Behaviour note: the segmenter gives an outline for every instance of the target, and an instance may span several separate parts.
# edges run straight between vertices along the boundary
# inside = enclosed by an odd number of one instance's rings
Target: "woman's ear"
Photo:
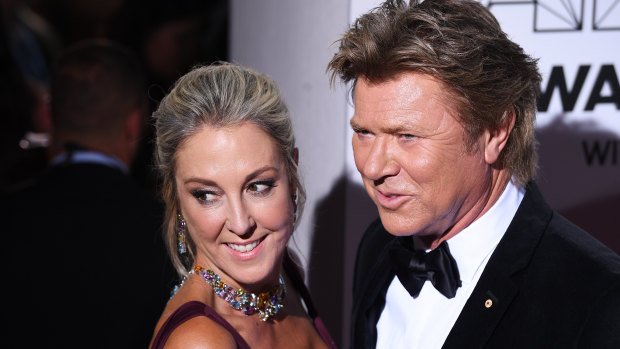
[[[488,130],[484,131],[484,138],[485,142],[484,146],[485,154],[485,160],[487,164],[491,165],[497,162],[503,149],[504,149],[508,141],[510,135],[514,127],[516,119],[516,115],[513,107],[512,106],[504,112],[502,123],[496,130]]]

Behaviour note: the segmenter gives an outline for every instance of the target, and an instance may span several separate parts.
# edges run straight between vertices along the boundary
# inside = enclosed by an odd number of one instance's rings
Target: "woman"
[[[189,347],[224,348],[335,348],[334,343],[314,311],[298,269],[293,264],[286,246],[303,207],[305,193],[297,174],[297,156],[289,113],[274,82],[265,76],[246,68],[226,63],[197,68],[181,78],[153,115],[156,123],[156,161],[163,180],[163,197],[166,203],[166,240],[173,263],[184,279],[165,309],[156,327],[151,348],[185,348]]]

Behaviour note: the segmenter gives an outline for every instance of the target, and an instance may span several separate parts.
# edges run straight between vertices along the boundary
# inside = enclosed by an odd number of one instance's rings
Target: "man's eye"
[[[373,134],[369,131],[365,129],[355,129],[354,131],[358,136],[363,137],[372,135]]]
[[[401,134],[400,137],[405,139],[408,140],[412,140],[417,138],[416,136],[409,134]]]

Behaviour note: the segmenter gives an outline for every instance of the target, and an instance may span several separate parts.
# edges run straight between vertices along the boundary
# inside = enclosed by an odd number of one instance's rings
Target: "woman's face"
[[[177,151],[175,178],[181,212],[187,223],[187,229],[196,246],[196,265],[212,269],[232,286],[253,289],[275,284],[279,275],[284,251],[292,232],[294,210],[291,196],[292,192],[284,164],[276,145],[270,136],[252,123],[243,123],[235,126],[220,128],[205,127],[185,141]]]

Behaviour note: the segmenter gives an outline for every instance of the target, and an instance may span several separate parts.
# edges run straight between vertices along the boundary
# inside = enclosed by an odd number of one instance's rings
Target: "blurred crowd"
[[[167,1],[116,0],[110,1],[64,0],[0,0],[0,12],[2,23],[0,27],[0,119],[0,144],[0,192],[18,190],[34,182],[47,167],[49,161],[58,150],[50,136],[54,127],[50,115],[50,73],[55,60],[66,48],[81,41],[96,38],[107,39],[123,45],[135,53],[142,65],[147,81],[147,91],[151,112],[176,79],[193,66],[227,59],[228,2],[224,0],[205,1],[195,0]],[[146,121],[139,150],[131,167],[132,176],[148,190],[155,190],[155,180],[151,174],[151,127]]]
[[[150,115],[176,79],[195,66],[227,59],[227,1],[51,0],[0,0],[0,70],[0,213],[3,223],[1,231],[11,238],[1,246],[1,274],[13,284],[7,295],[11,301],[3,315],[10,339],[21,343],[23,347],[103,347],[126,348],[146,347],[154,327],[176,281],[161,236],[163,208],[157,197],[157,181],[152,161],[153,129]],[[29,336],[33,323],[37,323],[37,336]]]

